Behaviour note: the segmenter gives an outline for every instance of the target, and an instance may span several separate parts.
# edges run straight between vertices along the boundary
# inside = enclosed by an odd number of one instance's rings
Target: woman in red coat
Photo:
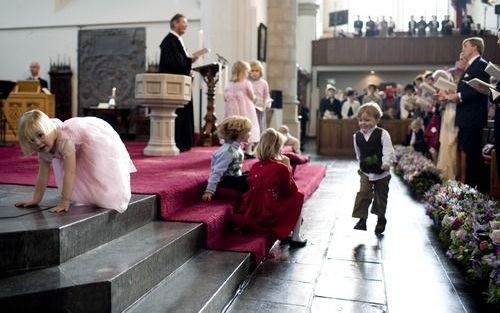
[[[302,221],[301,212],[305,196],[299,192],[291,173],[290,163],[288,157],[279,154],[284,142],[284,137],[272,128],[268,128],[262,135],[256,150],[256,156],[260,161],[253,165],[248,176],[249,191],[244,194],[239,211],[233,216],[233,220],[241,230],[269,234],[273,239],[288,240],[291,248],[305,247],[307,241],[300,238],[300,228]],[[287,238],[293,230],[291,239]]]

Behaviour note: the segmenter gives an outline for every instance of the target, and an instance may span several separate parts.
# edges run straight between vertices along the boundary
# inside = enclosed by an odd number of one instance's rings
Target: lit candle
[[[199,32],[199,47],[197,48],[201,49],[203,48],[204,40],[204,33],[202,29],[200,29]]]
[[[112,90],[112,98],[115,98],[116,96],[116,87],[113,87]]]
[[[202,29],[200,29],[199,34],[199,50],[203,49],[204,47],[204,33]],[[198,59],[200,59],[200,63],[204,63],[204,57],[203,55]]]

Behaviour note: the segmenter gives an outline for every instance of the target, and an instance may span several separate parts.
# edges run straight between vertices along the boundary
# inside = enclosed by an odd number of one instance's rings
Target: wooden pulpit
[[[203,79],[207,85],[207,110],[206,114],[204,118],[205,123],[202,128],[202,131],[200,135],[200,139],[203,146],[210,146],[220,144],[216,133],[217,127],[216,123],[217,119],[215,112],[215,91],[216,85],[220,77],[220,70],[224,67],[219,63],[211,63],[199,67],[193,68],[193,70],[199,72]]]
[[[17,141],[17,130],[19,119],[25,112],[36,109],[42,111],[52,118],[55,117],[55,99],[54,95],[49,95],[42,92],[39,81],[35,80],[28,80],[24,81],[17,81],[16,86],[7,99],[5,100],[3,108],[7,124],[6,131],[6,141]]]

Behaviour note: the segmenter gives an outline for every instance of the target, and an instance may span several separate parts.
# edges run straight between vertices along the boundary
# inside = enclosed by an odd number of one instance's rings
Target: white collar
[[[172,30],[170,30],[170,33],[177,37],[180,42],[182,47],[183,47],[185,54],[189,59],[190,55],[187,50],[181,37],[181,36],[174,31]]]
[[[367,135],[372,135],[370,134],[374,132],[373,131],[378,127],[376,126],[372,127],[374,128],[368,129],[365,133],[361,128],[360,131],[361,133],[366,136]]]
[[[174,31],[175,30],[170,30],[170,33],[177,37],[177,38],[181,39],[181,36]]]
[[[478,58],[481,56],[479,54],[469,60],[468,63],[469,66]]]

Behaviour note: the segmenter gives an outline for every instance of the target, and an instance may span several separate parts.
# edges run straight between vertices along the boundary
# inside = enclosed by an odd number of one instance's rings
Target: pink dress
[[[75,150],[76,168],[74,187],[70,200],[79,204],[95,205],[102,208],[117,210],[120,214],[126,210],[131,196],[130,179],[130,173],[136,170],[124,145],[116,131],[104,120],[93,117],[77,117],[65,121],[64,123],[57,119],[52,120],[57,126],[57,137],[54,153],[43,152],[39,153],[39,159],[52,163],[58,188],[62,191],[63,179],[63,159]]]
[[[249,118],[252,124],[251,134],[248,142],[252,143],[260,141],[260,129],[254,104],[251,95],[254,95],[252,84],[247,80],[239,82],[229,82],[225,89],[224,93],[225,107],[224,118],[236,115],[243,116]]]
[[[267,127],[266,122],[265,110],[270,107],[270,100],[269,87],[267,82],[264,79],[260,78],[257,80],[251,80],[251,81],[256,98],[255,104],[256,108],[256,112],[259,124],[260,130],[263,133]]]

